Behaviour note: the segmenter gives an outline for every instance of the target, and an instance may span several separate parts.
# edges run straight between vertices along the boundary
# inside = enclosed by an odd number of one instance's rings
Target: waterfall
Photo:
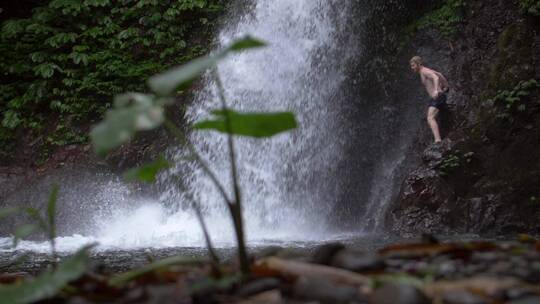
[[[243,191],[244,207],[248,238],[273,238],[277,235],[305,238],[308,232],[315,236],[329,230],[327,219],[337,198],[335,184],[332,180],[335,166],[342,156],[338,135],[343,125],[339,107],[333,97],[345,78],[344,69],[349,59],[347,51],[340,48],[336,40],[339,32],[347,21],[347,3],[323,0],[260,0],[253,4],[252,10],[224,27],[219,35],[219,45],[223,46],[247,33],[268,43],[265,49],[235,56],[220,64],[218,70],[224,84],[225,94],[230,106],[238,111],[291,111],[295,113],[299,122],[298,130],[269,139],[236,138],[240,180]],[[196,132],[192,134],[192,140],[222,181],[231,188],[230,171],[225,136],[216,133]],[[188,173],[180,167],[173,174],[188,175],[188,188],[209,216],[227,216],[223,200],[203,171],[193,166]],[[205,88],[198,93],[187,115],[190,122],[208,117],[210,110],[220,108],[212,75],[207,75]],[[185,200],[185,196],[175,190],[165,192],[163,199]],[[183,156],[182,148],[172,151],[173,155]],[[337,6],[341,7],[339,11],[333,10]]]

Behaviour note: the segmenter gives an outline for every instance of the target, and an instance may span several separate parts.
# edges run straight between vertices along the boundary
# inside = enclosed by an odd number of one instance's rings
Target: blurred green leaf
[[[16,247],[19,241],[20,240],[25,238],[33,233],[40,228],[39,227],[39,226],[31,224],[27,224],[16,228],[14,235],[13,242],[13,246]]]
[[[49,236],[51,239],[55,237],[56,233],[55,218],[56,206],[58,195],[59,187],[56,185],[54,185],[49,196],[47,207],[48,224],[49,230]]]
[[[59,265],[56,271],[48,270],[32,280],[23,282],[21,284],[5,285],[0,286],[0,303],[21,304],[31,303],[47,299],[54,296],[70,282],[76,280],[84,274],[90,262],[89,251],[93,246],[92,244],[81,249],[73,256],[67,259]]]
[[[165,96],[173,94],[179,87],[184,85],[200,75],[209,68],[214,66],[231,52],[238,52],[252,48],[258,48],[266,45],[263,42],[247,36],[244,38],[233,42],[232,45],[217,53],[196,59],[182,66],[173,68],[161,74],[156,75],[150,78],[148,82],[151,89],[156,93],[160,95]]]
[[[207,263],[207,259],[196,259],[179,256],[177,257],[172,257],[166,258],[131,271],[117,275],[113,277],[109,280],[109,284],[113,286],[122,286],[137,278],[149,273],[165,268],[176,265],[199,265]]]
[[[115,105],[118,107],[107,112],[104,120],[93,128],[90,134],[96,154],[103,155],[128,141],[134,136],[137,131],[150,130],[160,125],[164,120],[164,108],[154,102],[153,98],[146,95],[129,93],[131,94],[122,95],[115,100]],[[128,106],[127,96],[131,96],[132,105]]]
[[[137,168],[130,169],[124,174],[124,178],[128,181],[139,181],[149,183],[154,183],[156,179],[156,175],[162,170],[170,168],[173,165],[162,156],[161,156],[156,160]]]
[[[267,44],[264,42],[260,40],[253,38],[249,36],[246,36],[246,37],[240,40],[233,42],[233,44],[228,48],[232,51],[236,52],[245,50],[249,49],[265,47]]]
[[[231,133],[237,135],[247,136],[259,138],[270,137],[283,132],[297,128],[297,123],[294,114],[289,112],[263,113],[241,113],[230,110],[228,110],[231,126]],[[225,122],[225,112],[221,110],[213,111],[213,115],[217,116],[213,119],[199,122],[194,125],[194,129],[205,130],[215,130],[223,133],[227,133],[227,130]]]
[[[39,210],[36,209],[31,207],[28,207],[24,209],[28,216],[37,222],[41,229],[46,230],[48,230],[47,223],[39,213]]]
[[[0,209],[0,219],[2,219],[18,212],[22,210],[21,209],[16,207],[12,207],[10,208],[4,208]]]
[[[228,275],[218,279],[213,278],[209,277],[197,282],[189,287],[189,292],[192,294],[202,292],[206,290],[228,290],[235,285],[241,282],[242,278],[241,274],[235,274],[231,275]]]
[[[185,83],[190,82],[204,72],[204,71],[213,66],[227,55],[228,51],[221,51],[221,52],[194,60],[186,64],[179,67],[173,68],[161,74],[156,75],[150,78],[148,82],[151,89],[156,93],[163,96],[172,95],[177,89]]]

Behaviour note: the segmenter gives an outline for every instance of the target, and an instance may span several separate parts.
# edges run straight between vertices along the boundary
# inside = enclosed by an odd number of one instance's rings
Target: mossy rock
[[[534,78],[535,72],[534,36],[534,32],[530,27],[523,23],[515,23],[505,28],[498,39],[497,48],[497,58],[490,67],[489,74],[487,92],[485,92],[487,97],[493,96],[499,90],[503,90],[512,88],[516,86],[518,82],[524,79],[529,79]]]

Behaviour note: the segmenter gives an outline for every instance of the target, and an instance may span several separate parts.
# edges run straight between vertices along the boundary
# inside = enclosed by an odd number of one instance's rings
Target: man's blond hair
[[[422,57],[418,56],[413,56],[415,57],[411,58],[410,63],[414,63],[418,65],[423,65],[423,61]]]

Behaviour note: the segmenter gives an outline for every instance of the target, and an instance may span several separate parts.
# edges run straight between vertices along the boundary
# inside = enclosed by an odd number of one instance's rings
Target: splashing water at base
[[[98,228],[94,236],[77,235],[56,238],[58,252],[73,252],[85,245],[94,243],[98,244],[97,250],[128,250],[148,248],[160,249],[173,247],[192,248],[204,247],[204,242],[202,232],[195,215],[187,212],[180,212],[170,215],[158,202],[145,202],[130,211],[118,210],[109,218],[102,218],[97,224]],[[314,231],[310,234],[306,234],[305,231],[293,231],[284,226],[279,229],[269,227],[265,229],[258,229],[253,233],[248,233],[248,242],[250,246],[269,245],[282,245],[293,244],[297,246],[302,244],[319,243],[336,239],[348,239],[351,235],[326,235],[321,231]],[[229,218],[224,216],[210,216],[205,219],[209,225],[210,234],[215,241],[214,245],[218,248],[227,248],[235,246],[234,236]],[[47,253],[51,250],[48,242],[20,241],[16,248],[11,248],[12,237],[0,238],[0,251],[7,251],[20,250]]]

